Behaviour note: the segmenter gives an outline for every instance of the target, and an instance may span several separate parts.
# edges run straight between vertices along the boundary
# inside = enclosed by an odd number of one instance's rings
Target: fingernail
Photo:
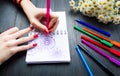
[[[38,38],[38,34],[34,34],[33,36],[34,38]]]
[[[33,30],[35,28],[32,26],[30,26],[30,29]]]
[[[37,46],[37,43],[35,43],[34,42],[33,47]]]
[[[44,31],[47,35],[49,32],[50,31],[44,30]]]

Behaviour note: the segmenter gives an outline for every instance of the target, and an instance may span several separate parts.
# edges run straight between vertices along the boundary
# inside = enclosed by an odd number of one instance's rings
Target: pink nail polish
[[[34,36],[34,38],[38,38],[38,34],[34,34],[33,38]]]
[[[35,43],[34,42],[33,47],[37,46],[37,43]]]

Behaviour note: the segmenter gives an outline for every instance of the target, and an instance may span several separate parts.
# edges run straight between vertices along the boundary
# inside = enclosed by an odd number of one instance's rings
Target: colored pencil
[[[110,76],[116,76],[108,69],[109,68],[97,59],[96,58],[92,53],[90,53],[88,49],[84,47],[80,42],[78,45],[80,49],[81,47],[82,52],[83,51],[92,59],[100,66],[101,69],[102,67],[103,71],[104,71]]]
[[[78,44],[75,48],[79,55],[86,69],[89,74],[89,76],[94,76],[91,70],[86,61],[86,60],[83,55],[79,47],[78,48]]]
[[[47,9],[46,20],[46,27],[48,28],[49,27],[50,15],[50,0],[47,0],[47,6],[46,4]]]
[[[82,29],[78,26],[76,26],[75,24],[74,29],[87,35],[88,36],[89,36],[102,43],[110,47],[111,47],[113,46],[114,45],[109,42],[105,40],[103,40],[100,38],[92,34],[91,34],[88,32]]]
[[[98,42],[87,37],[83,35],[81,35],[81,39],[83,39],[99,47],[101,47],[101,48],[106,50],[110,52],[115,55],[120,57],[120,52],[116,50],[103,45],[104,44],[101,44]]]
[[[83,25],[96,31],[100,33],[109,37],[112,35],[110,33],[103,30],[99,28],[85,22],[81,20],[74,20],[77,22]]]
[[[104,36],[100,35],[97,33],[96,33],[93,31],[86,28],[81,28],[84,30],[100,38],[110,42],[111,43],[116,46],[120,48],[120,43],[116,41],[110,39]]]
[[[98,53],[106,58],[111,62],[118,66],[120,66],[120,61],[119,61],[105,53],[103,51],[92,44],[83,39],[80,41],[85,44],[92,49]]]

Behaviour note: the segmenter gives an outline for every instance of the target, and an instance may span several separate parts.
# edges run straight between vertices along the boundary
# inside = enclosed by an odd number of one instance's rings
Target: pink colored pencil
[[[46,20],[46,27],[48,28],[49,27],[50,15],[50,0],[47,0],[47,6],[46,4],[47,9]]]

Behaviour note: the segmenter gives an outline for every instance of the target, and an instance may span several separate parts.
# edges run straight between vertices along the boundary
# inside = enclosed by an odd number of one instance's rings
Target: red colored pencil
[[[83,39],[91,43],[104,49],[107,50],[113,54],[120,57],[120,52],[114,49],[108,47],[102,44],[101,44],[98,42],[87,37],[82,35],[81,38],[82,39]]]

